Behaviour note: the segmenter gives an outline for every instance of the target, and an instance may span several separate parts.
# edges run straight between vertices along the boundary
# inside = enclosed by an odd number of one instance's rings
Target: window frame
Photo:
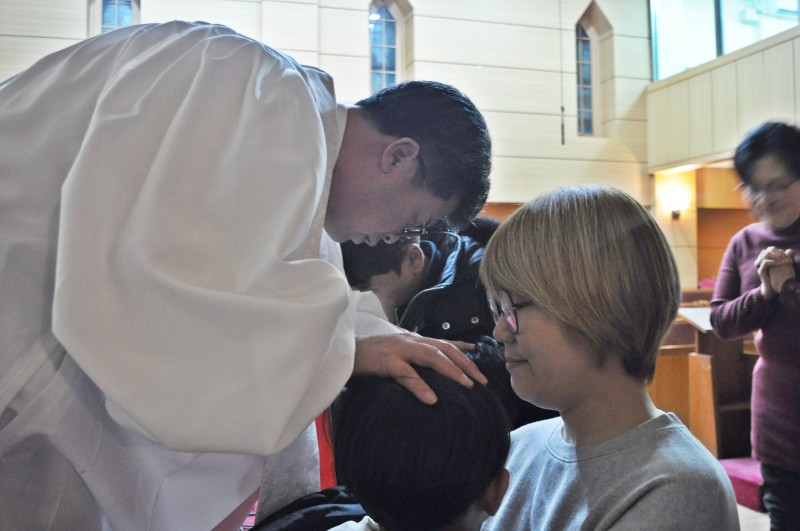
[[[577,130],[579,136],[594,136],[596,128],[595,111],[597,107],[595,102],[596,70],[596,45],[593,46],[593,40],[589,30],[580,22],[576,26],[575,34],[576,54],[576,106]],[[585,61],[582,53],[584,41],[588,45],[589,61]],[[587,64],[589,68],[589,77],[588,84],[582,82],[586,81],[583,77],[582,72]],[[585,89],[589,91],[589,105],[587,110],[584,94]],[[586,127],[585,116],[587,112],[590,118],[588,131]]]
[[[89,36],[94,36],[102,34],[103,30],[103,9],[105,0],[90,0],[88,8],[88,14],[87,27]],[[140,24],[140,0],[131,0],[132,25]]]
[[[401,8],[395,0],[374,0],[369,4],[368,16],[370,16],[384,6],[393,18],[395,29],[395,41],[393,46],[395,51],[395,68],[393,72],[395,78],[394,85],[405,80],[405,62],[406,56],[404,49],[406,42],[405,34],[407,14]],[[372,32],[368,30],[369,64],[369,86],[372,93],[377,91],[373,85],[373,74],[379,72],[373,69],[372,58],[373,51]],[[389,71],[384,68],[380,71],[385,75]],[[374,22],[371,19],[367,19],[370,25]],[[385,84],[385,78],[384,77],[384,86],[389,86]]]

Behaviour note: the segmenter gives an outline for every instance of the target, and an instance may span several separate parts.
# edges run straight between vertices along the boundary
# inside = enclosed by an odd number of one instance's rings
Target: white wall
[[[486,116],[494,141],[494,171],[490,201],[523,202],[542,192],[562,185],[599,182],[624,188],[645,203],[651,203],[650,183],[645,171],[646,161],[645,131],[646,127],[645,89],[650,77],[648,26],[646,1],[606,0],[596,2],[613,27],[612,56],[602,58],[615,68],[603,68],[609,75],[603,81],[604,130],[610,132],[610,137],[581,137],[577,136],[575,68],[575,25],[589,5],[590,1],[523,0],[496,2],[481,1],[445,2],[437,0],[418,0],[413,2],[415,35],[414,74],[416,78],[435,78],[458,86],[473,99]],[[561,112],[562,98],[565,109],[565,144],[561,144]]]
[[[649,86],[647,94],[647,137],[649,169],[656,174],[654,211],[678,259],[682,283],[687,287],[695,287],[697,280],[697,208],[695,178],[695,168],[731,158],[737,145],[748,131],[766,120],[798,121],[800,114],[800,28],[796,28]],[[666,202],[670,194],[666,190],[678,182],[688,183],[693,195],[689,207],[678,220],[672,220]],[[697,187],[704,184],[698,179]]]
[[[800,26],[768,39],[649,86],[647,96],[649,169],[653,172],[688,164],[701,164],[729,158],[746,132],[763,122],[771,119],[796,122],[800,116]]]
[[[613,29],[604,39],[602,63],[602,137],[577,136],[574,26],[590,4],[590,0],[406,0],[412,10],[405,26],[414,43],[406,53],[407,73],[415,79],[435,79],[454,84],[471,97],[486,116],[494,141],[494,169],[490,202],[523,202],[555,186],[585,183],[605,183],[625,189],[648,205],[652,202],[651,182],[647,174],[646,115],[645,92],[650,76],[647,0],[595,0]],[[294,56],[303,63],[319,66],[335,76],[338,99],[349,104],[369,94],[369,57],[367,21],[368,0],[140,0],[141,22],[159,22],[177,18],[222,23]],[[44,55],[87,37],[88,0],[0,0],[0,80],[11,76]],[[561,101],[565,108],[565,144],[561,143]]]
[[[42,57],[87,38],[87,15],[88,9],[86,0],[0,0],[0,80],[4,80],[29,66]]]

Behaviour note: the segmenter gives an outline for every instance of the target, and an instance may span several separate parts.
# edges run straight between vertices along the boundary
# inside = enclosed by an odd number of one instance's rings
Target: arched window
[[[612,64],[614,39],[613,28],[596,2],[592,0],[583,14],[578,20],[575,27],[576,60],[577,132],[579,136],[602,136],[607,132],[606,127],[614,120],[613,108],[604,108],[603,92],[610,90],[609,94],[613,94],[614,73]],[[609,58],[608,62],[602,59]]]
[[[578,135],[593,135],[593,104],[592,63],[591,42],[589,36],[583,26],[579,24],[576,27],[576,60],[577,82],[577,108],[578,130]]]
[[[397,26],[396,21],[385,2],[380,2],[373,5],[370,11],[369,20],[371,60],[371,87],[374,92],[398,82],[398,65]]]
[[[123,27],[139,23],[139,0],[92,0],[90,3],[90,14],[89,18],[90,24],[90,35],[94,35],[111,31]]]

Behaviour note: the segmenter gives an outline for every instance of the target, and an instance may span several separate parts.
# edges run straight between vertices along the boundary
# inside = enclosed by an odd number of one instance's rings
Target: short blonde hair
[[[675,318],[681,295],[678,273],[673,255],[661,230],[648,211],[631,196],[615,188],[598,186],[583,186],[558,189],[533,200],[516,211],[495,233],[488,244],[481,266],[481,278],[489,293],[496,296],[503,289],[530,300],[555,318],[603,363],[609,355],[621,356],[628,375],[648,381],[653,377],[658,349],[665,334]]]

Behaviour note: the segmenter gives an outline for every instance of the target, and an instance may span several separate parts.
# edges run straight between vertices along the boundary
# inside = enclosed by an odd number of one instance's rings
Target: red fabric
[[[315,419],[319,449],[320,471],[320,491],[337,485],[335,474],[332,448],[330,442],[331,438],[329,433],[330,421],[330,409],[327,409]]]
[[[762,500],[762,493],[761,486],[763,483],[759,462],[751,458],[732,458],[720,460],[720,463],[730,479],[735,495],[737,503],[744,506],[760,512],[765,512]]]
[[[333,460],[333,456],[329,433],[330,421],[330,409],[327,409],[315,419],[320,460],[320,491],[337,485],[336,481]],[[254,526],[258,503],[256,502],[253,506],[243,524],[242,529],[248,530]]]

